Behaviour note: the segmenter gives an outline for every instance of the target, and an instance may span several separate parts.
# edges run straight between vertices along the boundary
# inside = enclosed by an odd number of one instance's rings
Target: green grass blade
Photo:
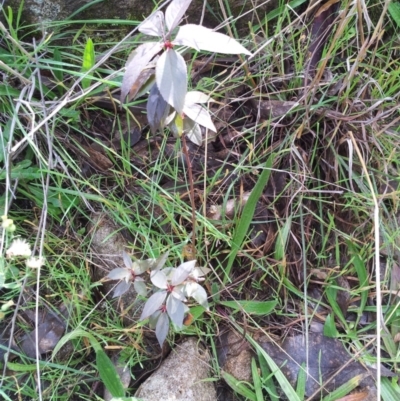
[[[257,349],[257,356],[261,371],[261,375],[263,382],[263,386],[264,388],[268,393],[271,401],[279,401],[279,398],[274,381],[272,379],[272,374],[266,361],[264,357],[261,356],[259,349]]]
[[[256,397],[257,401],[264,401],[264,399],[262,393],[262,385],[260,376],[260,372],[258,370],[255,359],[253,358],[252,357],[251,365],[252,375],[255,392]]]
[[[360,304],[357,322],[357,324],[367,304],[369,291],[368,286],[369,286],[368,279],[368,274],[367,269],[363,261],[360,257],[357,251],[353,245],[349,241],[348,245],[350,253],[352,256],[352,261],[357,274],[359,280],[360,294],[361,299],[360,300]]]
[[[93,42],[91,38],[89,38],[86,43],[83,56],[82,68],[82,72],[85,73],[89,71],[95,64],[95,55],[94,46]],[[92,80],[88,77],[87,77],[82,80],[82,86],[85,90],[86,89],[90,86]]]
[[[324,397],[322,401],[334,401],[340,399],[341,399],[347,395],[354,389],[359,386],[361,381],[364,377],[364,375],[357,375],[341,386],[328,395],[329,396]]]
[[[306,371],[306,366],[304,362],[299,370],[297,381],[296,392],[300,399],[303,400],[305,395],[306,383],[307,374]]]
[[[221,372],[222,376],[226,382],[234,391],[252,401],[258,401],[257,398],[256,394],[248,387],[248,385],[243,382],[239,381],[234,377],[228,373],[223,371]]]
[[[324,325],[323,332],[324,336],[332,338],[337,338],[339,335],[339,333],[336,327],[335,322],[334,316],[331,312],[326,318],[325,324]]]
[[[285,376],[279,368],[274,361],[266,352],[250,335],[246,334],[246,338],[250,344],[254,347],[258,354],[264,358],[279,384],[281,389],[285,394],[289,400],[294,401],[301,401],[301,400]],[[238,325],[235,322],[233,318],[231,320],[234,326],[240,333],[245,334],[243,329]]]
[[[85,337],[90,341],[91,345],[95,351],[101,350],[101,346],[100,345],[93,335],[84,330],[80,329],[77,329],[73,331],[64,335],[59,341],[54,349],[52,353],[52,360],[55,356],[64,345],[69,341],[74,339],[79,338]]]
[[[103,383],[107,389],[113,397],[125,397],[125,390],[122,383],[120,378],[112,362],[105,352],[101,349],[96,351],[96,362],[97,368],[99,372],[100,377]]]
[[[389,401],[396,400],[400,399],[400,388],[396,381],[396,380],[391,381],[389,378],[383,377],[381,379],[382,388],[381,386],[382,394],[382,399],[385,401]],[[394,378],[392,379],[397,379],[398,378]]]
[[[235,310],[238,311],[242,310],[247,313],[251,315],[255,315],[264,316],[272,312],[275,308],[277,304],[277,301],[243,301],[237,300],[239,301],[221,301],[220,304]]]
[[[232,247],[225,271],[224,284],[226,284],[229,278],[233,263],[236,257],[238,252],[242,245],[254,215],[256,205],[269,179],[275,154],[271,154],[266,163],[265,167],[249,197],[249,198],[243,209],[241,217],[238,222],[232,242]]]

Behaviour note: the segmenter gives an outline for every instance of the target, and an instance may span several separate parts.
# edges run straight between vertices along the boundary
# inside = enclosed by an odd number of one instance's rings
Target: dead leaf
[[[262,119],[278,118],[284,116],[292,109],[298,105],[298,103],[291,101],[269,100],[261,100],[257,98],[252,99],[252,104],[255,109],[254,113],[259,115]]]
[[[41,355],[52,351],[64,333],[66,326],[64,321],[62,318],[51,312],[46,313],[42,312],[39,316],[39,323],[36,329],[33,330],[29,333],[23,336],[20,343],[20,348],[27,356],[32,358],[36,357],[36,336],[38,339],[38,349],[39,355]]]
[[[310,56],[307,69],[309,71],[314,71],[321,59],[323,49],[333,29],[333,27],[339,5],[339,0],[330,0],[319,8],[315,15],[311,29],[311,40],[308,48],[308,52]],[[309,79],[306,75],[305,80]]]

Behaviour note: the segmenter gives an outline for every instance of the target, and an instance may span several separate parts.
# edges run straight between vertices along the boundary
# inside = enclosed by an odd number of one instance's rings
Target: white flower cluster
[[[41,257],[32,256],[32,253],[30,245],[26,240],[17,238],[12,242],[10,246],[6,252],[6,257],[10,259],[20,257],[26,258],[26,266],[30,268],[35,268],[33,269],[39,268],[45,264],[45,258]]]

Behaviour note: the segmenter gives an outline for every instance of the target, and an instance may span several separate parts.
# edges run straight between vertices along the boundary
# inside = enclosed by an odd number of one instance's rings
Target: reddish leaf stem
[[[181,137],[182,138],[183,152],[185,156],[189,176],[190,194],[190,198],[192,210],[192,244],[194,252],[195,254],[196,250],[196,246],[195,244],[196,236],[195,232],[196,228],[196,216],[195,211],[194,184],[193,180],[192,167],[187,147],[185,135],[183,133]]]

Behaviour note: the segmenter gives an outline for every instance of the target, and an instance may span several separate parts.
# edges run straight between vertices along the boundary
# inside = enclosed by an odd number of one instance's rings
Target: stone
[[[22,21],[31,24],[45,24],[52,21],[62,21],[68,18],[74,13],[76,13],[72,18],[82,20],[86,19],[94,21],[105,19],[135,20],[139,21],[143,20],[153,11],[154,3],[150,1],[136,0],[106,0],[98,2],[91,2],[88,0],[5,0],[4,7],[10,6],[16,13],[23,1]],[[268,2],[264,0],[235,0],[230,2],[230,8],[233,16],[243,15],[236,24],[241,29],[248,29],[248,22],[258,23],[254,10],[256,9],[261,17],[267,12],[276,8],[278,4],[277,0],[272,0]],[[198,24],[200,23],[204,5],[206,3],[203,25],[214,28],[223,20],[223,14],[220,10],[219,0],[194,0],[187,11],[188,22]],[[214,14],[219,15],[219,22],[209,10],[212,9]]]
[[[210,355],[207,349],[202,346],[197,338],[191,337],[175,347],[168,357],[163,361],[159,369],[146,380],[138,389],[135,396],[146,401],[165,401],[169,400],[180,401],[216,401],[217,397],[215,388],[213,382],[207,380],[210,372]]]

